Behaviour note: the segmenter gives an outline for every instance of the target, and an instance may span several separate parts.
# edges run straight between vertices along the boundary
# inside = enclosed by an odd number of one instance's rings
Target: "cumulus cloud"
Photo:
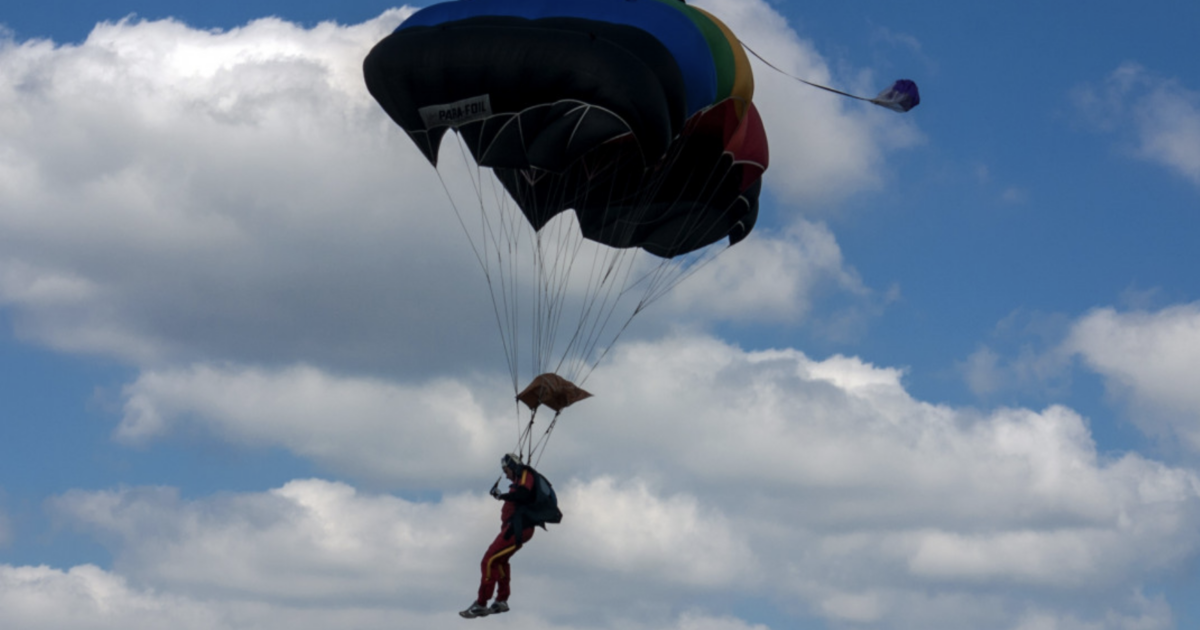
[[[1088,367],[1105,377],[1112,393],[1132,404],[1134,421],[1150,434],[1179,438],[1188,449],[1200,452],[1200,394],[1195,386],[1195,375],[1200,369],[1200,302],[1167,307],[1157,311],[1138,310],[1122,312],[1112,308],[1095,309],[1074,323],[1063,347],[1078,355]]]
[[[233,618],[227,627],[252,627],[236,615],[244,602],[283,611],[285,620],[305,607],[319,612],[323,617],[354,621],[353,609],[392,611],[363,619],[363,627],[383,627],[399,618],[405,627],[420,627],[411,621],[451,613],[472,599],[482,553],[499,528],[499,505],[483,493],[451,495],[435,503],[411,502],[385,495],[363,494],[344,484],[314,479],[295,481],[275,490],[186,501],[170,488],[141,488],[96,492],[73,492],[54,499],[52,509],[61,517],[109,542],[116,556],[112,575],[83,566],[66,575],[45,569],[12,568],[12,574],[36,573],[46,582],[108,582],[107,591],[131,600],[160,593],[167,599],[205,603],[208,618]],[[636,627],[741,628],[749,625],[698,610],[679,615],[646,596],[649,588],[659,593],[679,584],[702,592],[734,587],[747,576],[744,545],[721,517],[711,521],[689,496],[659,497],[641,487],[601,479],[560,484],[561,505],[574,516],[551,533],[540,532],[514,559],[516,618],[539,627]],[[281,620],[260,627],[288,628]],[[597,582],[610,584],[588,596]],[[71,593],[54,594],[70,602]]]
[[[195,598],[131,584],[130,580],[91,565],[78,566],[65,571],[46,567],[16,567],[0,564],[0,622],[9,627],[36,630],[67,628],[86,630],[156,630],[167,627],[194,630],[226,629],[231,630],[319,630],[334,627],[350,627],[368,630],[395,628],[433,628],[446,626],[454,612],[415,613],[396,605],[349,604],[333,607],[299,603],[289,604],[214,598]],[[765,625],[752,624],[728,615],[709,615],[691,610],[648,622],[637,619],[622,619],[621,625],[598,623],[563,624],[516,608],[514,613],[487,621],[492,626],[538,630],[565,630],[589,628],[629,628],[633,630],[767,630]]]
[[[337,627],[351,627],[366,630],[404,628],[433,628],[445,626],[453,612],[417,613],[395,605],[349,603],[327,606],[304,603],[276,603],[237,598],[193,597],[135,584],[120,575],[92,565],[82,565],[63,570],[42,566],[36,567],[0,566],[0,625],[25,630],[57,630],[63,628],[86,630],[159,630],[163,628],[180,628],[186,630],[321,630]],[[750,626],[719,618],[681,616],[676,623],[664,623],[660,628],[736,630],[751,630]],[[539,618],[526,617],[505,622],[504,617],[493,621],[493,625],[549,630],[588,626],[555,625]],[[650,627],[634,624],[627,626],[639,630]]]
[[[328,23],[310,29],[268,18],[225,32],[195,30],[174,21],[101,23],[81,45],[58,46],[46,41],[5,42],[0,87],[0,208],[0,303],[10,307],[21,335],[64,350],[102,353],[144,364],[196,355],[268,359],[308,355],[346,364],[378,363],[381,338],[393,353],[440,356],[420,341],[431,336],[393,334],[397,320],[428,328],[441,308],[475,313],[469,292],[451,291],[435,297],[419,270],[442,269],[451,285],[466,265],[438,255],[462,237],[431,208],[441,199],[398,173],[429,174],[365,92],[359,68],[364,53],[410,11],[396,10],[361,25],[346,27]],[[412,293],[425,296],[423,309],[412,308]],[[431,340],[452,346],[450,335]]]
[[[158,627],[205,630],[221,626],[223,621],[220,614],[199,602],[185,598],[155,593],[151,590],[132,588],[123,577],[105,571],[93,565],[80,565],[64,571],[46,567],[0,565],[0,621],[7,627],[33,630],[67,628],[86,630],[148,629]]]
[[[405,607],[429,613],[436,604],[449,607],[448,594],[470,590],[451,586],[470,582],[477,552],[466,543],[472,540],[485,542],[495,516],[485,509],[491,497],[448,496],[438,503],[414,503],[387,496],[363,496],[344,484],[310,480],[296,481],[267,493],[226,496],[199,501],[184,501],[170,488],[146,488],[99,492],[71,492],[51,502],[57,515],[94,530],[117,549],[116,568],[139,583],[161,585],[196,596],[251,597],[272,602],[340,602],[347,599],[381,602],[400,598]]]
[[[475,400],[478,395],[490,400],[510,400],[497,383],[466,383],[444,380],[407,385],[367,377],[355,378],[332,375],[307,365],[272,371],[247,367],[199,364],[192,367],[145,372],[124,389],[124,414],[114,436],[130,444],[143,444],[189,423],[199,423],[229,441],[251,447],[278,444],[331,469],[365,478],[421,484],[471,478],[479,474],[478,465],[508,447],[512,408],[486,409]]]
[[[664,498],[656,496],[641,480],[618,484],[611,476],[603,476],[576,486],[564,497],[563,506],[570,509],[573,526],[568,530],[580,541],[587,541],[587,545],[564,548],[562,554],[626,575],[655,576],[666,582],[707,587],[727,587],[755,576],[755,560],[746,543],[737,533],[730,518],[716,509],[702,507],[694,495],[682,494]]]
[[[1069,387],[1073,370],[1081,366],[1103,377],[1110,400],[1127,407],[1129,417],[1143,432],[1193,452],[1200,450],[1200,400],[1191,377],[1200,367],[1200,302],[1154,307],[1156,291],[1130,291],[1123,299],[1127,307],[1100,307],[1074,318],[1061,314],[1015,312],[998,323],[992,341],[979,347],[957,366],[970,391],[983,398],[1016,391],[1036,395],[1063,391]]]
[[[825,288],[851,296],[862,307],[869,306],[874,296],[856,271],[845,262],[835,237],[825,225],[800,220],[779,238],[749,240],[723,253],[710,264],[680,284],[668,295],[662,308],[674,313],[683,313],[699,309],[710,311],[736,321],[763,322],[791,322],[807,319],[814,306],[813,302]]]
[[[903,387],[903,371],[840,356],[816,361],[795,350],[745,351],[710,338],[683,336],[665,340],[624,345],[587,383],[597,396],[572,408],[561,418],[542,468],[555,479],[560,469],[578,477],[560,489],[568,519],[541,543],[558,562],[540,566],[535,583],[555,591],[554,601],[577,600],[558,579],[579,573],[581,583],[597,588],[618,574],[633,595],[650,580],[661,597],[687,597],[713,589],[754,589],[780,602],[803,602],[804,613],[889,627],[919,627],[918,613],[934,593],[939,604],[977,620],[973,627],[1010,627],[1014,610],[1054,612],[1104,624],[1088,611],[1108,606],[1115,615],[1141,614],[1131,595],[1140,583],[1194,555],[1200,542],[1191,525],[1200,514],[1200,482],[1194,474],[1129,454],[1114,459],[1098,455],[1083,417],[1059,405],[1039,411],[1001,408],[986,414],[913,400]],[[256,399],[260,416],[273,398],[237,394],[227,406],[205,405],[203,396],[176,398],[163,407],[232,440],[257,430],[257,441],[292,446],[329,440],[326,430],[287,411],[265,415],[281,419],[247,428],[257,420],[237,409]],[[381,458],[360,457],[360,469],[379,465],[376,475],[404,487],[426,467],[450,486],[464,487],[443,461],[449,451],[436,447],[437,433],[429,434],[429,450],[404,451],[405,467],[392,466]],[[369,455],[377,438],[351,428],[342,448],[327,458],[347,470],[358,449]],[[272,382],[257,373],[232,371],[222,388],[234,392]],[[459,459],[475,472],[490,459],[466,449]],[[160,389],[134,388],[147,406],[159,405]],[[431,421],[457,427],[454,412],[430,410]],[[1090,602],[1077,610],[1054,599],[1068,594],[1062,601]],[[320,408],[318,388],[307,407]]]
[[[1137,64],[1128,62],[1119,66],[1100,84],[1080,87],[1075,90],[1074,97],[1081,114],[1094,125],[1103,130],[1131,136],[1132,150],[1138,157],[1158,164],[1200,186],[1200,92],[1176,79],[1159,76]]]

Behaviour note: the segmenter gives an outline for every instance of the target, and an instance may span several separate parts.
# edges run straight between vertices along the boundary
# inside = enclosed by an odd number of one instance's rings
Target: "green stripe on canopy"
[[[656,0],[662,3],[676,9],[692,20],[704,37],[708,45],[712,55],[717,76],[717,87],[715,103],[725,99],[732,95],[736,73],[736,60],[728,39],[722,29],[717,25],[705,14],[677,0]]]

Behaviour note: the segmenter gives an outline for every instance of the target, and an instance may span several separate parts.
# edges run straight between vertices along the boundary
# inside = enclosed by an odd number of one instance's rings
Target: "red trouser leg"
[[[510,584],[511,576],[509,560],[512,555],[517,549],[517,541],[512,538],[505,540],[503,529],[488,548],[484,555],[481,565],[481,582],[476,603],[484,606],[495,590],[497,601],[507,601],[510,594]],[[522,543],[529,541],[533,534],[533,527],[524,529],[521,538]]]

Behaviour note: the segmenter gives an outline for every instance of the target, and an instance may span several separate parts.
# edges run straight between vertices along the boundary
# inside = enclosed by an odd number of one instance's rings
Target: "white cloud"
[[[1162,597],[1148,598],[1140,593],[1135,593],[1127,598],[1131,611],[1128,615],[1109,611],[1101,621],[1042,609],[1033,609],[1024,613],[1014,630],[1092,630],[1102,628],[1111,628],[1115,630],[1166,630],[1177,627],[1168,605]]]
[[[372,479],[404,480],[418,484],[479,475],[479,468],[462,463],[486,461],[491,469],[495,454],[509,447],[511,417],[504,414],[505,407],[484,410],[472,389],[458,381],[438,380],[418,385],[403,385],[372,378],[338,377],[304,365],[276,371],[232,366],[197,365],[187,368],[145,372],[124,390],[124,416],[114,435],[128,443],[144,443],[189,421],[202,424],[231,442],[252,446],[281,444],[299,455],[340,471]],[[497,383],[481,383],[476,390],[491,393],[490,400],[509,400]]]
[[[800,602],[805,613],[889,627],[918,627],[925,603],[970,615],[981,629],[1015,624],[1014,611],[1037,610],[1110,625],[1094,611],[1106,610],[1117,616],[1141,614],[1129,596],[1143,581],[1169,570],[1197,552],[1200,484],[1195,474],[1128,454],[1112,460],[1098,454],[1083,418],[1066,408],[998,409],[987,414],[915,401],[902,385],[903,371],[838,356],[817,362],[794,350],[747,352],[706,337],[683,336],[662,341],[624,345],[586,384],[597,396],[569,409],[561,419],[541,468],[559,483],[567,520],[535,544],[555,561],[537,565],[532,588],[551,588],[555,601],[578,601],[564,581],[577,574],[580,588],[603,590],[619,580],[616,599],[651,591],[668,603],[720,588],[724,593],[755,592],[781,602]],[[219,372],[229,403],[206,404],[210,389],[160,402],[164,389],[132,387],[143,400],[239,442],[251,430],[259,443],[278,443],[336,468],[403,486],[425,483],[459,488],[488,468],[503,445],[463,449],[430,426],[458,427],[456,408],[427,409],[428,424],[413,427],[424,447],[401,450],[402,467],[371,454],[388,450],[387,431],[357,426],[354,412],[341,439],[274,395],[256,396],[253,392],[307,391],[306,409],[335,408],[341,391],[356,392],[368,401],[390,386],[310,375],[311,381],[339,384],[308,389],[286,385],[290,372],[233,371]],[[296,446],[340,440],[340,445],[317,458]],[[186,390],[208,368],[181,375],[175,386]]]
[[[956,368],[972,393],[986,400],[996,395],[1009,395],[1015,392],[1034,399],[1062,400],[1065,392],[1069,390],[1073,360],[1072,352],[1061,345],[1072,323],[1067,315],[1017,309],[998,322],[989,336],[988,342],[979,344],[967,358],[957,364]]]
[[[362,620],[364,628],[387,627],[392,622],[450,615],[473,598],[483,551],[499,530],[499,504],[482,493],[448,496],[436,503],[416,503],[388,496],[363,494],[344,484],[302,479],[266,493],[246,493],[185,502],[171,489],[149,488],[69,493],[53,500],[52,507],[59,516],[108,540],[116,557],[113,575],[87,567],[73,570],[89,581],[109,582],[108,591],[132,599],[152,597],[204,604],[210,618],[229,619],[228,627],[287,628],[286,622],[304,608],[333,623],[352,622],[354,609],[391,611]],[[650,595],[680,589],[703,592],[743,588],[747,565],[744,545],[720,516],[714,520],[688,496],[657,497],[640,485],[623,486],[607,478],[587,483],[566,482],[560,486],[561,503],[572,517],[549,533],[540,531],[513,559],[515,622],[543,627],[615,627],[750,628],[741,621],[696,610],[679,615]],[[253,626],[237,613],[248,603],[282,612],[281,619]],[[46,576],[66,581],[61,573],[39,569]],[[125,583],[148,585],[140,594]],[[70,604],[72,593],[54,593]],[[30,568],[13,568],[14,573],[35,571]],[[410,621],[398,627],[422,627]]]
[[[699,310],[705,310],[732,320],[756,322],[794,322],[806,319],[813,308],[813,301],[827,286],[852,297],[862,304],[868,304],[872,292],[863,283],[857,272],[845,262],[833,233],[824,225],[800,220],[779,238],[759,238],[748,240],[723,253],[707,266],[669,293],[662,307],[673,314]]]
[[[759,624],[749,624],[739,619],[728,617],[711,617],[695,613],[685,613],[680,617],[678,630],[767,630],[766,626]]]
[[[982,344],[958,367],[971,391],[978,396],[984,397],[1001,392],[1019,392],[1042,396],[1059,392],[1066,388],[1070,381],[1071,353],[1060,347],[1045,348],[1026,342],[1013,351],[1015,356],[1004,357],[991,346]]]
[[[198,31],[172,21],[103,23],[81,45],[56,47],[47,42],[8,43],[0,50],[5,71],[0,82],[0,218],[0,300],[14,310],[16,328],[27,337],[67,350],[105,353],[143,363],[179,356],[269,357],[324,356],[333,361],[379,364],[379,339],[390,339],[396,353],[421,349],[403,346],[425,337],[389,334],[398,321],[428,325],[438,308],[415,314],[405,296],[426,285],[417,273],[397,274],[396,269],[445,268],[451,281],[469,266],[438,255],[462,239],[452,224],[428,209],[443,200],[426,186],[404,185],[405,173],[429,172],[366,93],[359,70],[364,53],[406,14],[396,10],[360,26],[323,24],[308,30],[269,18],[226,32]],[[433,301],[443,308],[471,311],[457,292]]]
[[[65,628],[84,630],[157,630],[168,627],[189,630],[318,630],[336,627],[351,627],[364,630],[436,628],[459,622],[453,610],[439,610],[433,613],[417,613],[395,604],[350,603],[336,606],[324,606],[301,602],[292,604],[218,598],[194,598],[135,585],[125,578],[91,565],[81,565],[65,571],[46,567],[0,566],[0,625],[25,630],[54,630]],[[537,630],[567,630],[589,628],[627,628],[634,630],[767,630],[765,625],[750,624],[731,616],[714,616],[691,610],[653,620],[625,619],[615,623],[567,623],[551,620],[518,607],[512,613],[486,621],[491,626]]]
[[[0,296],[5,296],[9,302],[26,304],[35,307],[45,305],[78,303],[93,297],[96,289],[85,279],[71,275],[58,275],[51,271],[37,270],[22,261],[14,261],[0,267],[3,273],[0,277]]]
[[[1125,298],[1128,308],[1101,307],[1073,319],[1063,315],[1015,312],[998,324],[994,344],[981,344],[958,368],[971,391],[984,399],[997,393],[1017,391],[1042,395],[1068,389],[1073,371],[1080,365],[1103,377],[1110,400],[1127,406],[1128,417],[1143,433],[1162,439],[1171,449],[1178,445],[1194,453],[1200,450],[1200,395],[1195,388],[1193,375],[1200,369],[1200,303],[1184,303],[1153,309],[1155,290],[1129,293]]]
[[[967,384],[970,390],[977,395],[985,395],[990,394],[1004,387],[1005,380],[1003,372],[1000,368],[1000,356],[989,347],[981,346],[969,356],[961,367]]]
[[[1178,437],[1191,451],[1200,451],[1200,394],[1195,385],[1195,375],[1200,372],[1200,302],[1167,307],[1158,311],[1136,311],[1120,312],[1110,307],[1092,311],[1075,322],[1064,344],[1065,348],[1081,357],[1086,365],[1106,378],[1111,391],[1134,404],[1134,421],[1151,434]]]
[[[413,611],[430,612],[435,604],[450,606],[450,593],[470,593],[479,555],[492,535],[495,503],[487,496],[449,496],[438,503],[415,503],[385,496],[362,496],[345,484],[308,480],[293,482],[267,493],[221,496],[201,501],[182,501],[172,489],[152,488],[69,493],[53,501],[54,512],[115,541],[118,569],[134,579],[198,597],[220,596],[278,602],[398,601]]]
[[[1140,155],[1146,159],[1165,165],[1200,187],[1200,94],[1169,81],[1156,85],[1138,106],[1136,122],[1140,139]]]
[[[177,628],[185,630],[320,630],[337,627],[349,627],[367,630],[433,628],[445,625],[453,612],[418,613],[396,606],[371,605],[352,602],[329,606],[319,606],[301,602],[290,605],[236,597],[189,597],[154,587],[139,586],[117,573],[106,571],[92,565],[80,565],[65,571],[46,567],[0,565],[0,626],[25,630],[159,630],[163,628]],[[524,626],[541,630],[555,627],[538,619]]]
[[[1143,159],[1157,163],[1200,186],[1200,93],[1182,84],[1179,80],[1159,76],[1134,63],[1126,62],[1112,72],[1101,85],[1080,87],[1074,93],[1077,106],[1083,116],[1101,129],[1132,134],[1133,153]]]
[[[0,622],[6,627],[34,630],[68,628],[81,630],[120,629],[134,630],[165,627],[200,630],[221,627],[222,618],[201,603],[184,598],[158,594],[153,591],[131,588],[126,579],[104,571],[94,565],[80,565],[66,572],[46,567],[0,565]]]
[[[604,476],[573,488],[563,499],[563,507],[569,511],[572,525],[567,531],[578,541],[587,541],[585,545],[559,545],[558,550],[565,558],[578,558],[588,564],[626,575],[654,576],[671,583],[704,587],[727,587],[753,580],[756,573],[754,556],[727,516],[715,508],[703,508],[694,496],[679,495],[663,498],[654,495],[643,481],[619,484],[611,477]]]

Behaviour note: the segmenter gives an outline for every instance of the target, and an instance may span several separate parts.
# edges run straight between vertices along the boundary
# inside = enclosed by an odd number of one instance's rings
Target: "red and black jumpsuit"
[[[495,590],[496,601],[507,601],[510,594],[510,582],[511,576],[509,559],[521,545],[531,539],[533,532],[533,527],[524,528],[518,541],[515,535],[506,539],[505,535],[510,528],[510,521],[518,505],[532,501],[534,494],[535,475],[523,468],[509,486],[509,492],[500,496],[503,501],[501,531],[485,552],[481,565],[481,582],[476,603],[485,606]]]

